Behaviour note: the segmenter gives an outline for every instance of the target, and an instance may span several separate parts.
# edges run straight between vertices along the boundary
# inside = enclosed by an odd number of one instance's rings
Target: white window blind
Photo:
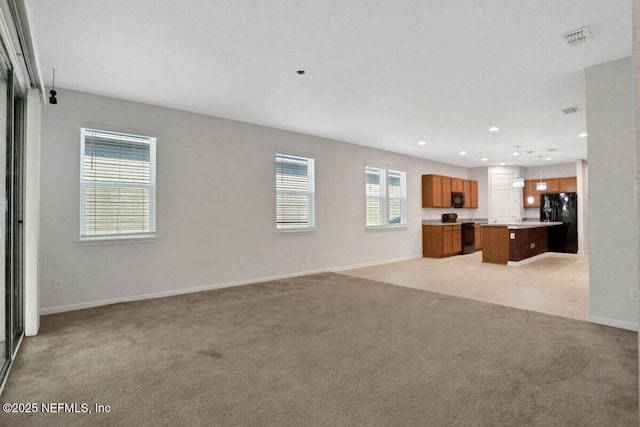
[[[156,138],[83,128],[81,132],[81,238],[112,237],[149,237],[155,233],[155,189],[156,173],[155,166]]]
[[[366,227],[377,227],[391,225],[402,225],[406,224],[406,173],[402,171],[398,171],[368,166],[365,166],[365,173],[366,220]]]
[[[366,226],[381,226],[384,222],[384,215],[383,213],[385,209],[384,204],[385,197],[384,174],[385,171],[383,169],[366,166],[366,171]]]
[[[281,230],[309,230],[315,228],[314,207],[314,159],[281,154],[276,153],[276,229]]]
[[[406,173],[400,171],[388,170],[388,216],[390,224],[406,224]]]

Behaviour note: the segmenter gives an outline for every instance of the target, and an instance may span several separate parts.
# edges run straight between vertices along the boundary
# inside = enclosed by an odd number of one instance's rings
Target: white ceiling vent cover
[[[581,110],[578,108],[580,107],[574,106],[566,108],[565,108],[561,110],[564,114],[569,114],[576,113]]]
[[[589,28],[590,27],[585,27],[587,26],[571,31],[567,33],[563,34],[564,40],[565,39],[569,46],[576,46],[580,44],[585,43],[591,36]]]

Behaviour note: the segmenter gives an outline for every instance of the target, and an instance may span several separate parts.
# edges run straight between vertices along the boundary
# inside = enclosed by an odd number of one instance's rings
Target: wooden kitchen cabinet
[[[572,192],[577,192],[577,177],[562,177],[560,178],[546,178],[542,180],[547,183],[547,189],[543,191],[536,190],[536,185],[541,180],[526,180],[524,189],[523,190],[523,204],[525,208],[539,208],[540,206],[541,194],[549,193]],[[526,202],[530,194],[535,198],[533,203]]]
[[[432,174],[422,176],[422,208],[446,208],[451,207],[452,178],[450,177]]]
[[[460,178],[451,178],[452,185],[451,186],[451,191],[454,192],[464,192],[464,180]]]
[[[451,202],[452,182],[452,178],[447,176],[442,176],[442,197],[443,203],[442,207],[451,207]]]
[[[445,228],[451,227],[451,251],[445,253],[445,255],[458,255],[462,250],[462,227],[459,223],[458,225],[444,225]],[[449,231],[445,229],[442,238],[448,243],[448,238],[446,235]]]
[[[438,175],[422,175],[422,208],[428,208],[443,207],[443,202],[442,198],[443,194],[442,185],[442,176]]]
[[[510,237],[508,227],[506,226],[486,226],[483,230],[483,254],[482,252],[483,263],[489,263],[507,265],[509,260],[509,241]]]
[[[565,177],[563,178],[559,178],[559,192],[576,192],[577,190],[577,177]]]
[[[454,255],[459,254],[462,250],[462,232],[461,225],[455,225],[453,226],[452,227],[452,251],[449,255]]]
[[[443,226],[442,237],[442,252],[441,256],[446,256],[453,253],[453,241],[452,239],[453,231],[450,226]]]
[[[466,208],[478,208],[478,182],[474,180],[464,180],[465,205]]]
[[[525,180],[525,186],[523,189],[523,203],[525,208],[535,208],[540,207],[540,196],[542,193],[536,189],[537,180]],[[533,203],[528,203],[527,198],[532,195],[534,199]]]
[[[452,225],[423,225],[423,257],[440,258],[459,254],[462,249],[462,231],[460,223]]]
[[[474,228],[475,234],[475,250],[477,251],[482,250],[483,244],[483,226],[480,224],[475,224]]]
[[[547,179],[542,180],[547,183],[547,189],[542,193],[556,193],[560,192],[559,179],[557,178],[551,178]]]
[[[471,184],[471,180],[463,180],[463,191],[465,195],[465,207],[470,207]]]
[[[422,208],[451,208],[451,192],[456,191],[465,193],[465,208],[478,208],[478,182],[474,180],[468,180],[432,174],[427,175],[422,175]]]

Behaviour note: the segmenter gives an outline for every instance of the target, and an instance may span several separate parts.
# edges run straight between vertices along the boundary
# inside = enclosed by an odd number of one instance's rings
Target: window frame
[[[80,134],[80,209],[79,242],[119,241],[153,241],[156,237],[156,192],[157,160],[156,156],[157,144],[157,138],[153,136],[95,128],[82,127]],[[149,141],[149,183],[135,183],[123,181],[91,181],[85,180],[85,159],[86,137],[92,132],[97,134],[112,135],[118,137]],[[86,190],[88,186],[107,188],[139,188],[148,190],[148,203],[147,210],[149,231],[132,233],[86,234]]]
[[[281,151],[277,151],[274,156],[275,198],[275,229],[277,233],[291,233],[310,232],[315,231],[316,226],[315,217],[315,158],[289,154]],[[292,194],[305,195],[307,199],[308,212],[306,216],[306,225],[290,226],[285,226],[278,222],[280,205],[279,202],[279,196],[282,194]],[[307,168],[307,189],[303,191],[291,189],[279,189],[278,182],[279,179],[278,166],[279,159],[290,159],[296,161],[305,161]]]
[[[365,229],[396,228],[407,227],[406,190],[406,171],[396,169],[392,169],[388,167],[382,168],[365,164]],[[380,194],[376,196],[368,195],[368,183],[367,178],[370,171],[374,171],[380,175],[380,181],[385,184],[380,186]],[[380,205],[379,224],[368,224],[369,212],[369,205],[368,201],[372,198],[380,200]],[[400,192],[399,196],[391,196],[389,190],[391,186],[389,182],[391,174],[399,174],[400,182]],[[392,218],[390,218],[391,204],[393,200],[399,200],[400,218],[400,222],[391,222]]]

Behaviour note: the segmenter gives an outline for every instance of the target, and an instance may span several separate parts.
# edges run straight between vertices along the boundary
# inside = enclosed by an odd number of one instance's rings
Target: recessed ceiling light
[[[585,132],[584,132],[580,134],[579,133],[578,137],[586,137],[589,135]]]
[[[420,141],[419,140],[418,145],[426,145],[426,142],[424,141]]]
[[[459,155],[465,155],[468,153],[465,151],[461,151],[460,150]]]
[[[499,130],[499,128],[494,126],[490,128],[487,130],[490,132],[495,132]]]
[[[545,158],[546,161],[550,161],[553,159],[550,157]]]
[[[518,156],[521,154],[518,152],[513,152],[512,155],[514,156]]]
[[[507,165],[503,162],[498,165],[502,166]]]
[[[488,161],[488,158],[482,158],[481,161],[483,162]]]

